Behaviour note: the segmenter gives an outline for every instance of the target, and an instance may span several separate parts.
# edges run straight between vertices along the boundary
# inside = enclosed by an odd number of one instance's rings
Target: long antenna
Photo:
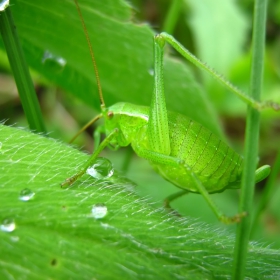
[[[101,85],[99,75],[97,66],[94,54],[90,40],[87,30],[82,14],[77,0],[74,0],[79,16],[82,23],[88,45],[90,51],[91,59],[93,63],[96,80],[97,84],[99,97],[100,101],[101,107],[105,107],[105,103],[103,97]]]

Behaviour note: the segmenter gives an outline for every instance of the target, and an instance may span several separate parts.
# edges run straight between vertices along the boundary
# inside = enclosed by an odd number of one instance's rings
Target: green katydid
[[[137,155],[149,161],[153,168],[164,178],[183,190],[168,198],[169,203],[178,197],[190,192],[201,193],[214,212],[221,221],[227,223],[238,222],[245,213],[241,213],[231,217],[224,216],[213,202],[209,194],[223,191],[227,189],[239,187],[242,171],[242,157],[216,136],[201,125],[183,115],[167,111],[164,94],[163,71],[163,49],[166,41],[176,49],[181,55],[199,67],[205,70],[248,104],[257,109],[268,107],[279,109],[278,104],[272,103],[261,103],[252,99],[239,90],[212,69],[200,61],[170,35],[166,33],[162,33],[154,37],[154,90],[150,108],[122,102],[106,108],[103,96],[96,63],[86,28],[77,0],[74,0],[83,26],[88,43],[97,81],[101,111],[87,126],[104,117],[104,124],[98,128],[96,139],[100,139],[100,133],[105,133],[106,137],[100,144],[99,140],[95,142],[96,147],[92,155],[81,171],[71,177],[66,179],[62,186],[69,186],[85,173],[88,168],[95,162],[102,150],[109,145],[116,148],[131,145]],[[270,171],[270,167],[266,165],[256,170],[254,181],[258,182],[267,177]]]

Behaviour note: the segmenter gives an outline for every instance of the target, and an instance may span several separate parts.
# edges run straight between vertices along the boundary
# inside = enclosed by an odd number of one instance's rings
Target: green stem
[[[245,147],[244,168],[241,185],[241,198],[239,207],[239,211],[250,213],[247,217],[243,218],[241,222],[237,227],[237,233],[234,254],[233,275],[233,279],[243,279],[245,274],[245,270],[248,247],[252,218],[250,214],[252,211],[252,204],[254,192],[255,171],[257,163],[258,144],[259,124],[260,114],[256,110],[249,106],[248,107],[245,137]],[[260,100],[262,85],[263,65],[265,34],[266,8],[267,4],[267,0],[255,0],[254,13],[254,20],[252,44],[252,67],[251,74],[249,95],[256,100]]]
[[[11,68],[13,72],[18,91],[26,117],[28,121],[30,129],[39,132],[46,132],[38,101],[30,75],[18,37],[16,28],[13,20],[11,11],[9,6],[4,11],[0,13],[0,28],[3,40],[9,60]]]

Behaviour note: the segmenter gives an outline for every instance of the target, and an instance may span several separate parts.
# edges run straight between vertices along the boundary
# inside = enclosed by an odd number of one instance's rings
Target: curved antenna
[[[97,66],[94,54],[90,40],[86,27],[81,11],[77,0],[74,0],[79,16],[82,23],[88,45],[90,51],[91,59],[93,63],[96,80],[98,89],[99,98],[101,106],[101,107],[105,107],[105,103],[103,97],[101,85],[99,75]]]

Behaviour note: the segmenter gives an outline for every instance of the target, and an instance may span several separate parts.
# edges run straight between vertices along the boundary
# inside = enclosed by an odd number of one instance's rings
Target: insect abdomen
[[[171,150],[171,156],[184,160],[188,168],[195,173],[209,192],[217,192],[224,189],[228,185],[233,182],[240,180],[241,172],[242,158],[232,149],[206,128],[184,116],[179,114],[169,113],[169,127]],[[176,178],[176,185],[188,190],[195,191],[191,186],[193,185],[187,171],[184,175]],[[166,179],[175,183],[173,172],[167,172],[161,168],[159,172],[163,172]]]

